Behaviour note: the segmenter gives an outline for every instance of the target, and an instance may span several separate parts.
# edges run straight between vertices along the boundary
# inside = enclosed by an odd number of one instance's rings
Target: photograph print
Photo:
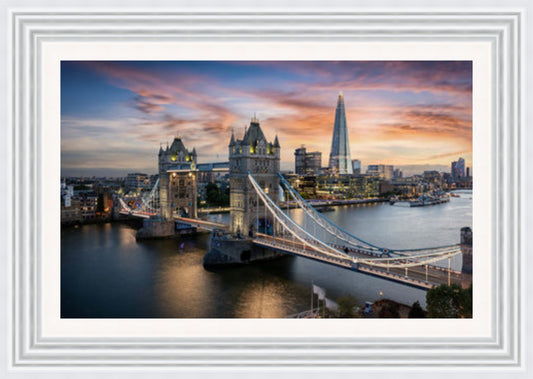
[[[472,318],[472,218],[472,61],[61,61],[61,263],[61,318]]]

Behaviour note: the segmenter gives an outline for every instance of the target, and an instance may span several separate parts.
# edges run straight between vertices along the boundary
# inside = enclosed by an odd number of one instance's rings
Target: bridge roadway
[[[213,231],[214,229],[225,230],[229,230],[229,225],[226,224],[209,221],[198,219],[194,219],[177,216],[174,216],[174,220],[176,221],[209,231]]]
[[[407,276],[404,268],[395,268],[383,269],[360,263],[355,264],[348,259],[343,259],[332,256],[327,256],[316,251],[308,245],[300,242],[289,239],[271,236],[258,233],[253,240],[255,245],[271,248],[283,252],[308,258],[348,269],[413,286],[424,289],[430,289],[441,284],[448,284],[448,270],[437,266],[431,265],[427,265],[427,282],[426,279],[426,267],[410,267],[407,271]],[[450,284],[461,284],[461,273],[456,271],[450,271]],[[368,254],[355,253],[349,254],[356,258],[369,258]]]
[[[432,264],[428,264],[428,280],[430,276],[442,278],[442,275],[436,275],[435,272],[440,272],[446,275],[446,281],[447,279],[448,272],[450,272],[450,277],[451,283],[457,283],[460,284],[462,272],[451,269],[449,271],[448,268]],[[374,257],[379,257],[379,255],[362,250],[359,250],[347,247],[345,251],[344,248],[345,247],[333,245],[339,250],[348,252],[348,254],[358,258],[368,259],[370,255]],[[425,267],[419,266],[417,267],[410,267],[408,270],[409,275],[419,273],[424,275],[424,281],[425,279],[425,273],[426,275]],[[389,271],[395,270],[396,271],[401,271],[405,269],[399,268],[394,269],[391,267]],[[398,261],[408,258],[408,256],[403,257],[398,257]],[[454,277],[456,281],[454,282]]]
[[[213,231],[214,229],[227,230],[229,229],[229,225],[200,219],[195,219],[182,217],[174,215],[174,220],[181,223],[188,224],[195,227],[209,231]],[[136,211],[121,210],[120,213],[121,215],[148,219],[149,218],[158,215],[155,213]]]
[[[147,219],[153,216],[156,216],[157,214],[152,212],[140,211],[131,211],[123,209],[119,212],[120,215],[127,216],[142,218],[146,218]]]

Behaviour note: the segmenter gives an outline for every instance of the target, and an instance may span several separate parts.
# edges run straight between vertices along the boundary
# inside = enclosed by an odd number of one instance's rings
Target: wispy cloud
[[[424,160],[437,164],[445,164],[458,153],[471,156],[472,122],[472,62],[341,62],[72,62],[62,70],[63,80],[71,79],[83,86],[83,72],[98,76],[105,84],[87,82],[85,88],[72,87],[61,96],[80,97],[75,106],[62,110],[62,165],[70,167],[120,167],[150,162],[155,169],[157,165],[153,153],[164,143],[179,134],[189,148],[196,147],[201,161],[227,159],[227,146],[232,128],[239,136],[253,112],[257,112],[268,139],[278,133],[282,147],[282,159],[286,165],[294,159],[294,149],[304,143],[311,149],[322,151],[325,164],[329,152],[337,94],[340,89],[345,93],[346,109],[353,158],[360,158],[364,163],[425,164]],[[87,117],[84,101],[107,110],[105,118],[98,114]],[[76,150],[83,151],[83,160],[74,156]],[[107,94],[106,103],[98,103],[103,94]]]

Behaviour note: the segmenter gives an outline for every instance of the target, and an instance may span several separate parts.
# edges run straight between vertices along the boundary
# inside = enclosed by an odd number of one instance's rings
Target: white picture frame
[[[130,6],[121,9],[118,1],[102,7],[65,9],[66,4],[43,8],[24,2],[4,5],[6,42],[3,46],[6,59],[2,61],[7,85],[3,92],[7,105],[2,133],[7,153],[0,173],[8,179],[0,194],[7,200],[2,225],[6,253],[0,257],[7,279],[2,282],[1,340],[6,342],[1,348],[0,373],[6,377],[88,377],[160,377],[180,375],[191,377],[310,377],[370,375],[380,378],[393,377],[531,377],[531,352],[526,348],[531,339],[527,301],[531,299],[531,283],[525,275],[531,264],[526,259],[527,232],[526,143],[527,111],[531,120],[532,81],[526,82],[526,66],[531,64],[531,41],[526,47],[526,26],[531,26],[531,3],[524,1],[488,9],[466,3],[435,9],[418,4],[395,8],[390,5],[377,9],[366,9],[335,2],[309,7],[295,2],[290,12],[279,3],[275,9],[259,5],[226,7],[205,3],[202,8],[172,4],[173,8]],[[47,110],[59,96],[59,91],[43,92],[47,49],[65,43],[87,42],[102,43],[118,42],[154,45],[163,42],[245,42],[249,43],[318,41],[403,42],[415,44],[429,41],[482,43],[490,50],[490,133],[487,163],[490,191],[485,195],[491,206],[489,217],[490,234],[478,237],[490,239],[490,302],[488,306],[489,334],[433,337],[345,337],[337,332],[339,323],[321,335],[249,336],[255,325],[233,319],[233,330],[243,328],[245,332],[222,332],[220,324],[205,326],[213,333],[164,337],[165,328],[172,324],[163,322],[160,334],[154,326],[154,336],[130,336],[127,332],[113,336],[84,334],[77,323],[68,333],[49,334],[46,307],[58,305],[42,300],[51,287],[45,274],[55,263],[46,259],[55,238],[48,231],[48,206],[43,199],[49,197],[47,182],[59,183],[58,127],[44,134],[42,126],[50,122],[58,124],[58,119],[48,118]],[[117,328],[118,323],[101,320],[90,327],[109,329]],[[388,321],[387,328],[402,328],[402,320]]]

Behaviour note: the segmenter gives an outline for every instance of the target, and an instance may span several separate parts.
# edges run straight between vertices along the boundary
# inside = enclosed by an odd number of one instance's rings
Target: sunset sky
[[[120,176],[130,172],[156,173],[159,145],[171,143],[174,136],[180,135],[188,149],[196,147],[199,162],[227,161],[228,145],[233,128],[236,138],[241,138],[245,127],[255,113],[268,140],[273,140],[277,132],[282,150],[282,169],[294,170],[294,149],[303,144],[311,151],[322,151],[322,166],[328,165],[336,103],[339,90],[344,92],[352,159],[360,159],[364,168],[370,164],[391,164],[402,168],[409,174],[433,168],[449,171],[450,163],[462,156],[471,167],[472,150],[472,62],[362,61],[253,61],[218,62],[214,61],[167,61],[109,62],[95,61],[91,62],[61,62],[61,166],[63,176]]]

